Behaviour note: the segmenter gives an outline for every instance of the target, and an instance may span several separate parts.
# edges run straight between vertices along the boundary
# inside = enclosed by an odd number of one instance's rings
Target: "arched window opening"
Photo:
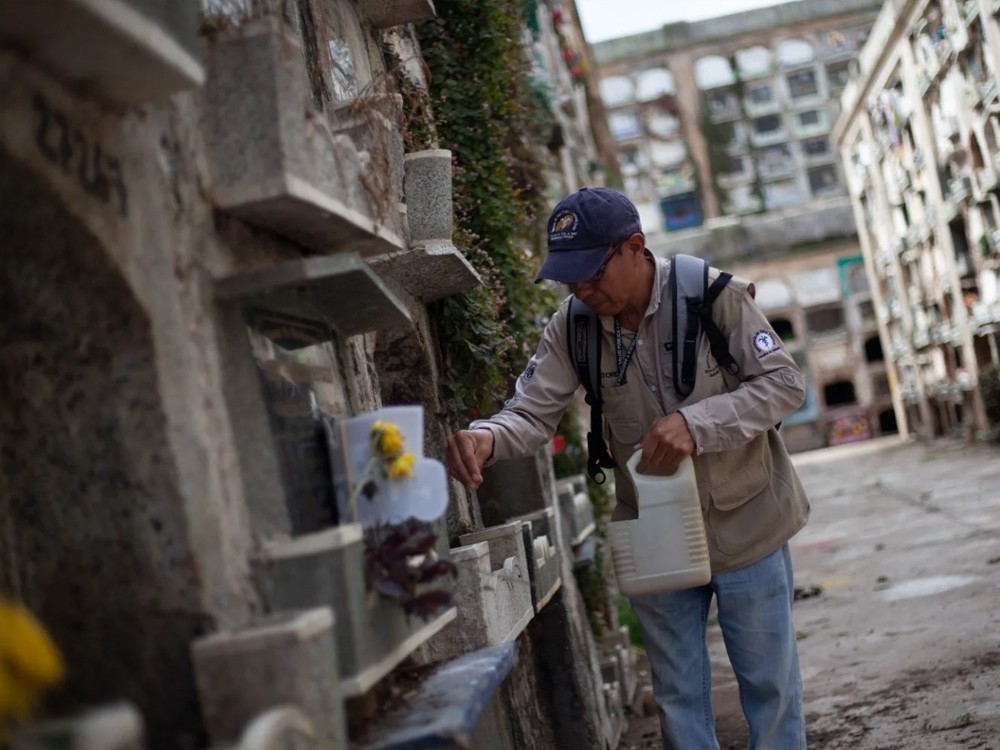
[[[794,342],[796,337],[794,327],[791,321],[783,318],[779,318],[770,322],[775,331],[784,343],[787,344]]]
[[[698,88],[704,90],[734,84],[736,79],[729,60],[721,56],[709,56],[699,59],[695,64],[695,78]]]
[[[813,61],[816,57],[814,47],[808,42],[801,39],[792,39],[783,41],[778,45],[777,52],[777,56],[782,66],[787,68],[805,64]]]
[[[878,416],[880,432],[884,434],[898,433],[898,426],[895,413],[891,408],[880,412]]]
[[[663,96],[672,96],[677,92],[674,78],[671,72],[664,68],[657,68],[640,71],[636,73],[636,84],[635,95],[638,100],[644,102],[653,100]]]
[[[742,78],[764,75],[772,71],[772,54],[765,46],[757,46],[737,51],[735,57],[737,67]]]
[[[884,356],[880,340],[878,336],[873,336],[866,341],[864,345],[866,361],[870,363],[875,362],[880,362],[884,361]]]
[[[599,86],[600,95],[605,105],[612,107],[628,103],[632,101],[635,93],[634,85],[630,79],[624,76],[611,76],[601,80]]]
[[[854,384],[848,380],[835,381],[824,386],[824,397],[827,407],[831,408],[839,406],[848,405],[856,403],[856,394]]]

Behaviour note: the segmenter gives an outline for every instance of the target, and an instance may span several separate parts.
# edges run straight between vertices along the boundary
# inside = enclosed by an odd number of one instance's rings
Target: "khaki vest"
[[[731,571],[758,561],[777,550],[806,524],[810,504],[777,430],[771,428],[735,450],[693,456],[713,574]],[[638,443],[654,421],[664,416],[663,407],[644,385],[641,378],[630,378],[619,388],[602,387],[606,439],[618,466],[623,467]],[[715,365],[707,339],[703,334],[699,347],[697,376],[694,390],[679,406],[694,403],[738,387],[738,380],[726,374],[721,377],[708,377],[704,373]],[[617,504],[612,517],[614,521],[637,518],[634,487],[626,470],[615,468]],[[725,333],[731,331],[738,325],[741,295],[723,293],[714,305],[714,317]],[[659,389],[673,389],[671,356],[663,353],[659,359]],[[613,338],[603,336],[602,362],[615,362]],[[666,281],[667,274],[663,274],[662,305],[672,305]],[[729,283],[746,295],[747,283],[735,278]],[[664,352],[663,342],[655,341],[656,352]]]

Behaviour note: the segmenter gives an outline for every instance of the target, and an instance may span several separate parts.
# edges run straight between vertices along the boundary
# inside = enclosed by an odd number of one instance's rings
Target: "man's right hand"
[[[470,489],[477,489],[482,482],[482,467],[492,454],[494,445],[494,437],[492,431],[484,429],[476,430],[463,430],[452,435],[448,442],[447,451],[447,462],[452,476]]]

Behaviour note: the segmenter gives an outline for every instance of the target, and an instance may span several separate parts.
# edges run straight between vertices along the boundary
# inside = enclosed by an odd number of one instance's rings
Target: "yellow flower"
[[[38,620],[22,605],[0,600],[0,732],[8,720],[25,718],[37,702],[42,692],[63,679],[64,667],[60,653]]]
[[[0,671],[0,741],[8,720],[20,720],[27,717],[36,700],[36,691],[32,686],[18,680],[4,671]]]
[[[375,421],[372,426],[371,435],[371,445],[373,452],[383,459],[394,459],[404,452],[404,440],[399,426],[391,423],[380,421]]]
[[[388,468],[388,476],[390,480],[397,480],[405,477],[408,478],[413,478],[413,467],[416,461],[415,455],[411,453],[405,453],[392,460]]]

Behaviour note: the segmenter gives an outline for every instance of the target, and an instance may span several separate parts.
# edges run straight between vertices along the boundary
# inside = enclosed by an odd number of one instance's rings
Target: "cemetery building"
[[[888,356],[895,409],[903,429],[925,436],[956,434],[976,435],[987,427],[981,386],[996,390],[1000,315],[1000,253],[998,173],[1000,166],[1000,105],[996,75],[1000,68],[1000,5],[994,2],[939,0],[908,2],[893,0],[885,5],[860,56],[856,72],[843,94],[843,113],[834,130],[856,220],[883,347]]]
[[[880,5],[866,0],[812,0],[787,3],[699,22],[670,24],[654,31],[594,44],[602,95],[619,158],[625,189],[637,202],[651,250],[660,254],[689,252],[756,283],[758,301],[807,377],[807,401],[781,428],[791,450],[802,450],[896,432],[898,425],[846,183],[831,133],[839,111],[839,98]]]
[[[452,169],[462,159],[431,139],[415,150],[406,102],[430,88],[416,27],[438,13],[430,0],[47,0],[0,3],[0,308],[0,596],[24,603],[48,629],[66,660],[66,680],[46,701],[43,716],[10,737],[15,748],[68,731],[78,739],[101,727],[100,748],[319,747],[335,749],[434,746],[506,749],[616,747],[635,675],[628,641],[612,624],[602,636],[592,632],[572,570],[595,526],[585,490],[556,484],[548,451],[521,463],[476,496],[448,480],[440,464],[446,436],[435,312],[442,300],[477,289],[483,279],[454,240]],[[518,39],[550,106],[548,138],[526,144],[549,158],[545,187],[554,197],[602,177],[585,80],[588,58],[573,5],[540,0],[529,9]],[[391,553],[389,532],[358,520],[356,450],[367,456],[372,413],[399,425],[415,455],[420,493],[398,496],[415,505],[381,511],[362,496],[363,513],[438,514],[411,531],[404,570],[432,574],[437,560],[452,562],[458,575],[440,575],[451,604],[425,610],[377,577],[366,555]]]

